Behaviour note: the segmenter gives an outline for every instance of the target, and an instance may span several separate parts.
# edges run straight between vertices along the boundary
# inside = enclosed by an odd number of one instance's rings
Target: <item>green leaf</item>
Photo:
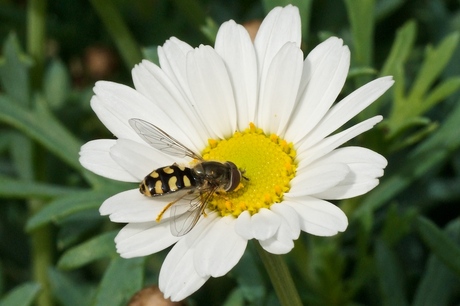
[[[70,75],[65,65],[58,59],[53,59],[49,65],[45,73],[44,82],[43,86],[45,98],[49,106],[53,109],[58,108],[63,106],[66,100],[70,93],[71,87]]]
[[[210,42],[214,43],[216,38],[219,27],[212,18],[208,17],[205,20],[205,24],[200,27],[201,32],[207,37]]]
[[[441,261],[455,273],[460,277],[460,246],[457,244],[442,231],[433,223],[429,220],[423,217],[419,217],[416,223],[418,232],[425,243],[432,251],[437,257]]]
[[[57,222],[72,214],[86,210],[97,209],[103,202],[105,200],[115,193],[112,191],[103,190],[101,191],[88,191],[76,192],[67,196],[61,197],[49,203],[42,209],[28,220],[26,227],[26,230],[30,232],[39,227],[51,222]]]
[[[395,75],[397,74],[396,70],[401,68],[406,61],[413,47],[415,40],[417,32],[417,27],[414,21],[411,20],[407,22],[398,30],[389,55],[386,60],[381,71],[380,76]],[[396,81],[399,82],[399,78],[395,78]]]
[[[359,207],[352,216],[352,218],[360,218],[384,205],[406,188],[413,182],[421,177],[431,169],[441,164],[456,150],[460,147],[460,137],[458,137],[458,122],[460,122],[460,101],[446,119],[442,126],[407,156],[406,161],[401,167],[398,172],[387,178],[367,196]]]
[[[223,305],[224,306],[245,306],[243,294],[241,289],[237,288],[231,292],[225,301]]]
[[[356,66],[370,66],[372,61],[373,49],[373,39],[375,19],[374,8],[374,0],[346,0],[345,2],[349,19],[350,21],[353,39],[353,51],[352,55]]]
[[[424,102],[424,106],[426,110],[431,108],[438,103],[442,101],[451,95],[455,92],[460,88],[460,77],[453,77],[446,80],[434,88],[427,96]]]
[[[117,256],[118,257],[113,258],[109,266],[104,275],[99,287],[93,304],[94,306],[119,305],[126,305],[127,302],[137,291],[141,289],[143,285],[145,258],[124,259]]]
[[[38,100],[38,106],[36,110],[32,111],[20,106],[13,100],[5,96],[0,96],[0,121],[7,123],[11,125],[38,142],[71,166],[79,170],[83,169],[78,160],[78,154],[81,144],[61,123],[57,121],[55,117],[43,106],[43,101]]]
[[[383,240],[377,240],[375,247],[375,256],[377,267],[377,272],[382,293],[383,301],[382,305],[399,305],[401,306],[408,305],[404,285],[403,269],[398,261],[394,252],[387,246]]]
[[[21,285],[15,288],[11,291],[4,297],[0,301],[0,306],[15,306],[19,305],[24,306],[32,305],[33,302],[37,296],[40,290],[40,285],[36,283],[32,282],[28,282]]]
[[[90,2],[104,24],[106,29],[114,41],[124,61],[126,67],[129,71],[142,60],[142,55],[139,47],[132,34],[126,24],[119,10],[116,6],[114,1],[110,0],[91,0]]]
[[[393,106],[389,117],[385,123],[388,130],[387,139],[393,139],[400,134],[410,126],[409,122],[416,120],[434,106],[459,88],[458,78],[450,79],[442,83],[433,89],[431,88],[451,59],[459,40],[459,33],[453,33],[447,37],[435,48],[428,48],[422,65],[418,72],[415,80],[407,96],[403,93],[404,89],[403,84],[399,84],[395,91],[393,102]],[[402,69],[402,61],[394,67],[395,71],[401,69],[396,75],[396,83],[404,79],[404,73]],[[401,145],[397,144],[395,145],[401,147]]]
[[[383,1],[377,1],[375,9],[376,20],[380,20],[379,21],[383,19],[395,11],[405,3],[405,0],[387,0]]]
[[[75,269],[90,263],[94,261],[105,257],[110,256],[116,253],[114,245],[114,239],[117,234],[116,230],[95,237],[77,246],[70,249],[63,254],[60,259],[57,266],[62,269]]]
[[[30,58],[26,57],[21,49],[17,36],[13,33],[11,33],[6,40],[3,46],[3,57],[0,63],[0,79],[4,92],[23,107],[28,107],[30,104],[30,95],[29,72],[30,67],[32,66]]]
[[[71,193],[78,191],[79,190],[67,187],[63,187],[50,184],[42,183],[26,180],[19,180],[0,175],[0,196],[7,198],[7,197],[14,198],[47,198],[59,196]]]
[[[421,101],[434,82],[439,76],[449,62],[458,43],[459,37],[459,33],[453,33],[448,36],[439,44],[437,48],[428,48],[425,59],[414,83],[411,91],[408,97],[408,100],[415,101]]]
[[[452,301],[451,298],[460,290],[460,283],[459,279],[446,265],[441,262],[435,254],[432,254],[429,259],[424,274],[415,293],[412,305],[414,306],[435,305],[451,305]],[[457,245],[460,244],[460,220],[457,219],[453,221],[446,226],[445,233],[456,241]]]
[[[11,154],[14,166],[18,176],[22,179],[30,181],[34,178],[34,168],[32,154],[33,150],[32,146],[32,142],[25,136],[15,131],[10,134],[10,138]]]
[[[67,274],[53,268],[48,269],[48,275],[52,291],[61,305],[65,306],[84,305],[90,305],[90,300],[94,297],[95,289],[76,279],[71,277]]]

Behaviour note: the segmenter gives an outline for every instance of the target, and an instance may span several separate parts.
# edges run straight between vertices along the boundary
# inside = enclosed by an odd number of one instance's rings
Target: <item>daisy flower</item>
[[[202,45],[195,49],[174,36],[158,49],[160,67],[146,60],[132,69],[134,88],[110,82],[96,82],[91,106],[101,121],[117,138],[90,141],[81,147],[80,163],[92,172],[111,179],[128,182],[141,182],[152,170],[174,164],[192,167],[195,161],[186,157],[177,157],[147,143],[130,125],[130,119],[137,118],[155,125],[205,160],[231,161],[245,173],[239,189],[223,194],[215,194],[208,202],[205,212],[192,230],[183,236],[174,235],[169,225],[174,219],[169,208],[158,218],[162,211],[172,200],[169,196],[147,197],[136,189],[125,191],[106,200],[100,208],[101,215],[108,215],[113,222],[127,223],[115,239],[117,250],[124,258],[145,256],[162,250],[173,245],[162,266],[158,284],[167,299],[182,300],[197,290],[210,278],[222,276],[235,266],[243,254],[249,240],[256,239],[265,250],[273,254],[284,254],[291,250],[301,231],[318,236],[331,236],[344,231],[348,224],[346,215],[335,205],[327,201],[349,198],[364,194],[377,186],[387,162],[381,155],[363,147],[338,147],[382,121],[382,116],[375,116],[334,134],[342,126],[383,94],[394,83],[391,77],[379,78],[363,86],[334,104],[346,80],[350,62],[350,51],[339,38],[331,37],[312,50],[305,59],[301,50],[301,24],[298,8],[290,6],[273,8],[262,23],[253,43],[244,27],[231,20],[220,26],[214,48]]]

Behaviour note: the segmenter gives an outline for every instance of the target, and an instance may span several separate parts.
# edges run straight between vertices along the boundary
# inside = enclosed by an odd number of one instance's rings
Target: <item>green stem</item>
[[[122,57],[127,68],[130,70],[142,60],[142,55],[139,47],[124,21],[121,15],[115,5],[113,0],[90,0],[91,4],[101,19],[116,45]]]
[[[34,62],[30,75],[31,85],[34,90],[39,90],[42,85],[42,81],[45,63],[46,23],[46,16],[47,0],[29,0],[27,8],[27,53],[33,58]],[[43,227],[31,233],[31,250],[33,277],[36,282],[40,283],[42,289],[36,303],[39,306],[53,306],[53,300],[48,277],[48,268],[53,264],[53,244],[51,236],[51,231],[49,227]],[[35,214],[44,205],[40,200],[30,200],[28,203],[29,210],[31,215]],[[33,177],[34,169],[30,169],[27,171],[21,171],[20,176],[24,179],[29,180],[34,178],[29,176],[25,173],[31,173]],[[33,159],[33,148],[27,151],[30,153],[29,159]],[[33,102],[29,101],[29,105]]]
[[[44,68],[45,58],[45,46],[46,24],[46,14],[47,0],[28,0],[27,17],[27,53],[34,59],[34,65],[31,71],[32,88],[36,89],[40,87]]]
[[[262,261],[269,276],[273,286],[282,306],[302,306],[302,303],[295,287],[294,282],[291,276],[288,268],[281,255],[275,255],[265,251],[260,245],[259,243],[255,243],[258,253]]]

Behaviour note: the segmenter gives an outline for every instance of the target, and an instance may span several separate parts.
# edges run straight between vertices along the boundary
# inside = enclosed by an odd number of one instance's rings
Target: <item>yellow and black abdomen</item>
[[[196,187],[196,180],[192,173],[192,169],[176,165],[174,165],[160,168],[153,171],[143,179],[140,185],[140,192],[145,195],[151,197],[172,193],[182,189],[191,189]]]

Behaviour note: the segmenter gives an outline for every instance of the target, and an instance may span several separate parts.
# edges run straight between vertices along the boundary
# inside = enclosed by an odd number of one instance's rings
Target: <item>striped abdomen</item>
[[[160,168],[153,171],[148,175],[143,180],[140,185],[140,192],[145,195],[150,197],[162,195],[174,192],[183,189],[193,189],[196,185],[196,181],[194,177],[190,168],[179,166],[175,164],[175,165]]]

